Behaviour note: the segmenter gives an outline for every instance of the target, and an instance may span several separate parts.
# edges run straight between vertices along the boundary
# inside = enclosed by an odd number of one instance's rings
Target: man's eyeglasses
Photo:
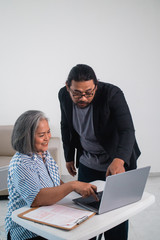
[[[80,92],[76,91],[78,92],[72,90],[70,87],[69,89],[72,95],[75,99],[79,99],[83,97],[84,96],[87,98],[89,98],[93,96],[94,92],[94,91],[96,87],[96,84],[94,88],[94,89],[89,91],[87,91],[84,93],[83,93],[79,91]]]

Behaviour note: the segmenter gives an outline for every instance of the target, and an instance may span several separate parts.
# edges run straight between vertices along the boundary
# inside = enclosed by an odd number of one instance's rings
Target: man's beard
[[[75,104],[80,108],[86,108],[90,103],[83,101],[79,101]]]

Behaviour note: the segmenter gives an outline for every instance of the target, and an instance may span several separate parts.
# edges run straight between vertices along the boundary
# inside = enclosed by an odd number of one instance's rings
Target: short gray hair
[[[21,115],[19,117],[16,121],[13,130],[11,140],[12,147],[17,151],[24,154],[29,154],[29,155],[35,152],[34,141],[35,132],[38,126],[40,120],[44,119],[48,121],[48,117],[47,119],[43,112],[36,110],[30,110],[25,112]]]

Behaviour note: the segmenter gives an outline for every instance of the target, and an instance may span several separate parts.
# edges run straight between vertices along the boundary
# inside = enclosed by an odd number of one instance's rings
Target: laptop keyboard
[[[99,209],[100,204],[101,200],[100,199],[97,203],[97,201],[89,203],[88,205],[97,209]]]
[[[101,192],[98,192],[97,196],[99,200],[97,203],[97,201],[93,201],[89,203],[88,204],[93,207],[97,209],[99,209],[100,204],[102,196],[102,192],[103,194],[102,190]]]
[[[99,200],[101,200],[103,192],[103,191],[99,192],[98,191],[97,197],[98,195]]]

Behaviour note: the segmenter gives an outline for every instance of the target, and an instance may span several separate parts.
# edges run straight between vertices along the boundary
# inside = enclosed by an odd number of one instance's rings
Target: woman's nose
[[[50,138],[48,134],[45,134],[45,140],[49,140]]]

